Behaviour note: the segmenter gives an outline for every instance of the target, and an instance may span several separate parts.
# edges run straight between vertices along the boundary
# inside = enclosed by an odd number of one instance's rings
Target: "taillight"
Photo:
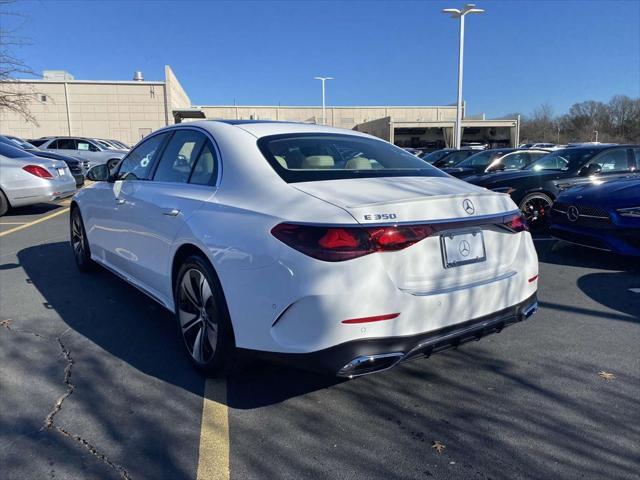
[[[27,165],[21,168],[27,172],[38,177],[46,179],[53,179],[53,177],[49,171],[44,168],[40,166],[34,165]]]
[[[352,259],[377,252],[401,250],[422,240],[435,231],[428,225],[404,226],[362,227],[329,227],[289,224],[284,223],[274,227],[271,232],[275,237],[287,245],[305,254],[317,259],[325,261],[342,261]]]
[[[528,226],[526,221],[522,214],[515,214],[504,218],[503,224],[506,228],[514,232],[528,231]]]

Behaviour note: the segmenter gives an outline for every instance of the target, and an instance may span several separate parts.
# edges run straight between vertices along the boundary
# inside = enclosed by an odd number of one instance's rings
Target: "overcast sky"
[[[32,45],[15,50],[35,71],[63,68],[79,79],[131,80],[134,70],[142,70],[146,79],[163,79],[163,65],[171,65],[194,104],[250,104],[317,105],[320,101],[320,84],[312,79],[319,74],[336,77],[327,86],[327,102],[331,105],[442,105],[456,102],[458,22],[440,13],[442,7],[461,7],[464,2],[398,1],[183,2],[121,1],[85,2],[22,0],[10,8],[25,15],[18,33],[29,38]],[[491,117],[513,112],[528,113],[543,102],[551,103],[556,113],[564,112],[572,103],[589,99],[606,100],[617,93],[640,97],[640,1],[478,1],[478,6],[487,10],[485,14],[468,17],[466,33],[464,95],[470,113],[486,112]]]

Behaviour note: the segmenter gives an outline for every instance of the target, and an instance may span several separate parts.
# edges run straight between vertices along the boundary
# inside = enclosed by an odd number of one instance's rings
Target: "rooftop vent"
[[[141,71],[135,71],[134,73],[133,80],[141,82],[145,80]]]

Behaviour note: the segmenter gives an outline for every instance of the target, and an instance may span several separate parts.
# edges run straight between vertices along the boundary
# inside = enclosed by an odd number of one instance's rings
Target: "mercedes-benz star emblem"
[[[468,257],[471,252],[471,246],[468,241],[464,240],[462,240],[459,244],[458,248],[460,253],[463,257]]]
[[[577,221],[579,217],[579,212],[576,206],[570,206],[567,210],[566,214],[569,221],[573,222]]]
[[[473,203],[468,199],[464,199],[463,203],[462,204],[463,208],[467,214],[471,215],[475,212],[475,208]]]

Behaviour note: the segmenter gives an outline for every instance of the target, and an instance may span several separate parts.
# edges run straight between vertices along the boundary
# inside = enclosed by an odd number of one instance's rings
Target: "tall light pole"
[[[442,10],[443,13],[450,14],[451,18],[460,18],[459,47],[458,78],[457,106],[456,117],[456,124],[455,147],[459,149],[461,145],[461,138],[462,128],[461,124],[462,118],[462,94],[463,72],[464,37],[465,16],[468,14],[476,14],[483,13],[484,9],[475,8],[475,4],[467,4],[464,8],[460,9],[447,8]]]
[[[323,125],[326,125],[326,116],[325,97],[325,83],[327,80],[331,80],[334,78],[332,77],[314,77],[314,79],[319,80],[322,82],[322,121]]]

